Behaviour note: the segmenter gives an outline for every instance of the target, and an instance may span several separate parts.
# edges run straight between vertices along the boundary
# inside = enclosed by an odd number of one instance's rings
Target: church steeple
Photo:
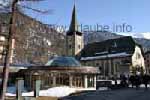
[[[76,9],[76,5],[74,4],[72,15],[72,17],[70,25],[69,32],[78,32],[79,30],[79,28],[77,18]]]
[[[67,56],[70,56],[79,57],[80,53],[84,46],[83,38],[83,34],[79,31],[78,21],[77,23],[76,7],[74,3],[74,5],[72,15],[70,26],[69,30],[68,31],[66,34],[66,52]]]

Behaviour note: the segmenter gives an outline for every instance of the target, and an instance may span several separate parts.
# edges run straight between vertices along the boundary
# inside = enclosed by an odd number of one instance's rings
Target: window
[[[78,49],[82,48],[80,47],[82,46],[78,45]]]
[[[140,54],[138,53],[136,53],[136,59],[140,59]]]
[[[87,80],[88,87],[94,87],[94,76],[89,76],[88,75]]]
[[[69,49],[73,48],[71,47],[73,46],[69,45]]]
[[[84,76],[78,75],[74,75],[72,85],[76,87],[84,87]]]
[[[64,85],[68,86],[69,84],[69,75],[64,73],[58,73],[56,79],[56,84],[59,85]]]
[[[0,41],[3,41],[1,42],[5,41],[5,37],[4,36],[0,36]]]
[[[96,63],[97,68],[99,65],[99,63]]]
[[[4,33],[7,32],[7,27],[5,26],[1,26],[0,32]]]

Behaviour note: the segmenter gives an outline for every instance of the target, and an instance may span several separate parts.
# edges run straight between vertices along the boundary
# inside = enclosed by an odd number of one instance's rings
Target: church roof
[[[133,40],[133,38],[129,36],[127,36],[123,37],[114,39],[110,39],[105,41],[92,43],[85,46],[86,47],[82,50],[81,55],[81,57],[89,57],[100,56],[110,54],[124,53],[129,54],[133,54],[135,49],[135,45],[139,45]]]

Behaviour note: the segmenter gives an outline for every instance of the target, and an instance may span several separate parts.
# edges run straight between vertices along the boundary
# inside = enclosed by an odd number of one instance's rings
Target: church
[[[133,40],[132,37],[122,37],[114,39],[110,39],[105,41],[92,43],[90,44],[84,45],[84,35],[83,33],[79,31],[78,26],[76,10],[76,6],[74,5],[70,27],[67,33],[66,34],[66,56],[55,57],[49,60],[47,64],[39,66],[39,65],[30,66],[26,69],[22,69],[17,72],[17,76],[11,78],[22,77],[25,81],[25,85],[27,89],[32,90],[35,86],[35,80],[37,79],[37,75],[39,80],[41,80],[41,88],[43,89],[51,87],[60,86],[67,86],[81,88],[96,88],[96,82],[99,78],[100,77],[106,78],[106,77],[110,78],[115,76],[119,76],[118,77],[122,74],[129,75],[132,73],[141,72],[145,72],[145,69],[143,53],[142,47]]]
[[[83,65],[88,66],[92,66],[99,67],[100,73],[101,71],[101,76],[107,77],[113,77],[114,75],[119,77],[122,74],[129,75],[134,73],[135,74],[138,72],[145,72],[144,58],[144,54],[141,45],[137,44],[133,39],[132,37],[128,36],[118,38],[114,39],[104,40],[106,41],[92,43],[85,45],[84,44],[84,33],[80,32],[79,29],[78,25],[77,16],[75,5],[74,6],[72,16],[72,18],[69,30],[66,34],[66,52],[67,56],[72,56],[77,58],[82,64]]]
[[[72,18],[69,31],[67,33],[66,44],[67,52],[67,56],[57,56],[52,58],[48,61],[46,65],[40,66],[34,65],[36,66],[31,66],[26,69],[23,69],[18,72],[18,76],[22,76],[24,78],[25,82],[25,87],[30,90],[34,89],[35,85],[34,83],[38,75],[38,78],[41,82],[41,88],[44,89],[51,87],[62,86],[66,86],[78,88],[91,88],[96,89],[96,83],[97,77],[99,74],[99,68],[97,67],[80,65],[82,64],[77,60],[76,61],[75,56],[80,58],[82,49],[84,48],[83,35],[82,33],[78,31],[77,26],[76,11],[75,4],[74,6],[72,16]]]

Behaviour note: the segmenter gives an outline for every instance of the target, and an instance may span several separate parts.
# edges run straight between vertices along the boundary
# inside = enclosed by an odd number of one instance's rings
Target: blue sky
[[[150,11],[149,13],[150,5],[150,0],[76,0],[76,5],[77,11],[78,21],[81,25],[81,23],[85,25],[93,25],[97,24],[104,25],[108,25],[110,26],[114,24],[119,25],[125,23],[132,26],[132,32],[137,33],[143,33],[150,32]],[[47,14],[43,15],[30,11],[25,12],[38,20],[42,21],[44,23],[49,24],[68,25],[70,24],[72,10],[74,2],[74,0],[46,0],[41,2],[33,4],[27,3],[28,6],[33,6],[31,7],[45,10],[43,9],[54,9],[53,14]]]

